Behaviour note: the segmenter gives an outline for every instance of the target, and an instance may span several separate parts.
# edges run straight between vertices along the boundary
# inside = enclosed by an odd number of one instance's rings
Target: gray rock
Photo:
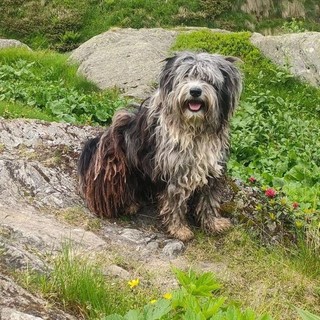
[[[0,317],[1,315],[0,319],[3,320],[43,320],[43,318],[38,317],[30,315],[26,313],[23,313],[13,309],[9,308],[4,308],[1,310]]]
[[[140,244],[147,243],[148,241],[148,240],[143,232],[139,230],[135,229],[130,229],[126,228],[122,230],[121,230],[120,234],[123,239],[136,243],[134,244]]]
[[[166,243],[162,251],[163,254],[171,259],[173,259],[182,254],[185,249],[185,246],[183,242],[178,240],[168,240],[164,242]]]
[[[275,63],[283,67],[288,69],[289,72],[316,86],[320,85],[320,32],[307,32],[303,33],[286,34],[277,36],[264,36],[255,32],[251,38],[251,42],[261,50],[265,56],[271,59]]]
[[[42,319],[47,320],[51,319],[60,320],[67,320],[75,319],[74,317],[66,313],[55,308],[49,307],[46,301],[35,296],[31,294],[20,286],[15,283],[8,277],[0,272],[0,319],[3,320],[31,320]]]
[[[116,277],[121,279],[128,280],[130,279],[130,273],[126,270],[119,266],[115,265],[111,265],[107,267],[106,267],[104,271],[105,274],[107,275]]]
[[[26,202],[38,207],[52,207],[59,208],[69,206],[78,206],[83,203],[77,193],[77,182],[76,175],[77,161],[83,142],[89,137],[95,136],[101,128],[91,129],[87,127],[82,128],[60,123],[49,123],[37,121],[24,121],[18,120],[12,121],[0,120],[0,144],[2,148],[0,160],[0,203],[9,207],[11,206],[15,207],[17,203]]]
[[[113,29],[109,31],[94,37],[83,44],[72,53],[71,59],[81,63],[78,71],[90,80],[97,84],[100,89],[117,87],[122,89],[127,96],[132,96],[141,98],[145,98],[147,93],[150,93],[155,82],[157,82],[163,60],[167,57],[168,52],[174,41],[178,33],[177,31],[161,29]]]
[[[0,39],[0,49],[2,49],[12,47],[23,47],[27,49],[31,50],[27,45],[17,40],[11,39]]]

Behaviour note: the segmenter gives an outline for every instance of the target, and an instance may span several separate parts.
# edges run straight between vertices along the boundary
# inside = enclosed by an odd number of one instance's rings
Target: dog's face
[[[234,109],[239,97],[241,89],[241,76],[239,71],[234,65],[235,58],[231,57],[224,57],[220,55],[213,55],[206,53],[181,52],[173,57],[168,59],[160,76],[160,86],[159,91],[162,98],[166,102],[165,106],[167,113],[178,116],[185,122],[194,126],[205,124],[215,127],[217,131],[224,123],[228,121]]]

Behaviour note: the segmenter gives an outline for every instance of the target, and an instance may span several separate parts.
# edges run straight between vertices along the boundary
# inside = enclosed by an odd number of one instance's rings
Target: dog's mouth
[[[186,105],[186,108],[192,112],[196,112],[195,113],[200,111],[204,109],[205,105],[203,101],[199,100],[189,100],[188,102],[187,100],[185,107]]]

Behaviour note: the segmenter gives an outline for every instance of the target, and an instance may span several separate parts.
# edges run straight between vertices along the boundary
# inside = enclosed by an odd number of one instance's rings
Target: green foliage
[[[244,90],[240,104],[232,123],[231,158],[229,164],[229,170],[232,176],[240,177],[245,180],[253,175],[263,184],[283,189],[289,196],[291,201],[296,201],[300,203],[303,210],[320,209],[320,143],[318,138],[320,122],[320,90],[303,83],[293,77],[286,71],[277,67],[264,57],[249,41],[250,33],[221,34],[208,31],[199,31],[189,34],[181,34],[172,50],[181,50],[190,49],[237,56],[244,62],[240,65],[244,74]]]
[[[308,311],[297,308],[297,310],[299,314],[302,319],[303,320],[320,320],[320,317],[310,313],[309,311],[308,313]]]
[[[304,28],[304,23],[303,21],[299,21],[294,18],[290,21],[287,21],[283,24],[282,29],[285,33],[296,33],[308,31]]]
[[[205,17],[209,19],[213,19],[228,11],[232,9],[232,3],[228,0],[200,0],[200,4],[203,11],[204,11]]]
[[[273,1],[273,10],[269,9],[266,15],[265,6],[261,5],[261,10],[248,12],[242,10],[243,0],[239,1],[219,0],[137,0],[54,0],[50,1],[44,0],[40,1],[32,0],[0,0],[0,35],[10,38],[15,38],[26,43],[35,49],[42,48],[48,48],[63,51],[70,51],[89,38],[114,27],[148,28],[156,27],[193,26],[221,28],[233,31],[250,30],[264,32],[281,31],[282,27],[291,31],[306,29],[314,31],[320,31],[320,27],[317,18],[317,0],[310,0],[303,3],[307,18],[298,22],[294,20],[290,22],[283,19],[281,13],[283,9],[278,1]]]
[[[39,291],[47,298],[79,314],[81,319],[100,319],[105,315],[117,312],[124,312],[128,307],[128,305],[135,305],[141,303],[145,303],[145,299],[143,295],[136,291],[134,293],[120,283],[115,283],[107,280],[102,271],[100,266],[92,261],[79,255],[72,247],[72,243],[67,243],[63,246],[62,253],[55,258],[52,270],[46,274],[37,274],[30,272],[24,282],[25,287],[34,291]]]
[[[73,37],[71,43],[70,37],[65,40],[63,36],[67,33],[80,29],[83,25],[86,6],[83,2],[74,0],[69,2],[63,1],[40,1],[28,0],[24,1],[18,0],[1,0],[0,21],[0,30],[9,37],[15,37],[29,44],[35,45],[41,48],[59,49],[65,51],[73,49],[79,45],[80,38]]]
[[[273,319],[269,315],[258,316],[251,309],[241,310],[241,308],[231,304],[226,304],[226,298],[212,293],[221,287],[212,273],[206,273],[198,274],[191,270],[186,272],[176,269],[174,271],[180,285],[180,289],[175,290],[172,294],[169,299],[160,299],[152,304],[150,303],[144,306],[143,310],[137,309],[133,309],[129,311],[123,316],[116,314],[110,315],[104,318],[104,320],[152,320],[165,319],[176,320],[180,319],[191,320],[204,320],[208,319],[213,320],[269,320]]]
[[[67,58],[61,55],[55,54],[32,53],[28,51],[18,50],[14,50],[9,50],[1,51],[0,56],[1,65],[0,66],[0,101],[7,101],[12,104],[17,103],[25,105],[30,108],[41,110],[44,114],[49,115],[52,119],[74,123],[95,123],[104,124],[109,122],[115,110],[123,105],[127,102],[120,97],[116,91],[99,92],[93,84],[76,75],[76,67],[67,63]],[[9,118],[11,115],[9,110]]]

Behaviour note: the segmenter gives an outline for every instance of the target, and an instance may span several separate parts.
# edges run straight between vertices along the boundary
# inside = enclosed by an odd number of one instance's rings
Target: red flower
[[[265,191],[265,195],[269,198],[273,198],[275,197],[277,193],[275,189],[271,188],[267,188]]]
[[[251,183],[255,183],[256,182],[256,178],[252,176],[248,179]]]
[[[297,209],[299,207],[299,203],[297,202],[293,202],[293,204],[292,205],[294,209]]]

